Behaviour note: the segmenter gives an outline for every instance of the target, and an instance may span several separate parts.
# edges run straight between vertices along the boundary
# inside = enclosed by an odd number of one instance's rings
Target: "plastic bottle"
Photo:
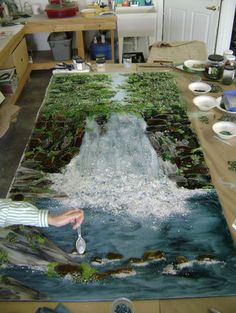
[[[101,34],[101,43],[105,43],[105,35],[103,34]]]
[[[226,85],[231,85],[233,83],[234,77],[234,66],[229,65],[225,65],[223,73],[223,78],[222,83]]]

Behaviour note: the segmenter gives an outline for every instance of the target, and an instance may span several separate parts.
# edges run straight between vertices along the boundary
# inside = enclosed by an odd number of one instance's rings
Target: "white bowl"
[[[203,82],[193,82],[188,85],[189,90],[190,90],[195,94],[204,94],[210,92],[211,88],[212,87],[208,84]]]
[[[194,98],[193,99],[193,103],[202,111],[208,111],[213,108],[217,106],[218,103],[217,102],[216,98],[206,95],[202,95],[204,96],[198,96]]]
[[[218,136],[223,139],[230,139],[236,136],[236,124],[232,122],[228,121],[220,121],[213,124],[212,128],[213,130],[217,135]]]
[[[188,60],[184,62],[184,66],[192,71],[201,72],[203,72],[205,70],[205,66],[206,62],[205,61],[195,60]]]

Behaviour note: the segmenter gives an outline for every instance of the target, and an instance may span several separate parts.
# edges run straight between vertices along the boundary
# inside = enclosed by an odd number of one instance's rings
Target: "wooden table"
[[[80,57],[85,58],[85,31],[100,30],[109,30],[111,33],[111,46],[112,58],[110,62],[114,64],[115,58],[115,52],[114,33],[116,29],[116,16],[96,16],[87,18],[78,16],[67,18],[56,18],[50,19],[45,15],[38,15],[26,20],[26,22],[24,30],[25,34],[30,34],[42,32],[69,32],[74,31],[76,34],[76,43],[77,53]],[[39,62],[35,61],[32,65],[32,69],[47,69],[53,67],[57,62],[52,62],[51,60],[46,62]]]

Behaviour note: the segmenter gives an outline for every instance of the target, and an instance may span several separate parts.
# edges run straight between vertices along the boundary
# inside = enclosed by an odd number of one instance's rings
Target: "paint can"
[[[123,64],[125,68],[130,68],[132,65],[132,55],[128,54],[123,54]]]
[[[72,57],[73,64],[75,69],[79,71],[82,71],[84,68],[84,64],[85,64],[84,60],[80,57],[79,56],[76,56]]]

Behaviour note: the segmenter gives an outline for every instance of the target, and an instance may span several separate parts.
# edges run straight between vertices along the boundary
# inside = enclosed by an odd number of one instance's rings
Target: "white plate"
[[[206,62],[205,61],[195,60],[188,60],[184,62],[184,66],[192,71],[201,72],[203,72],[205,70],[205,66]],[[202,65],[202,67],[197,67],[201,65]]]
[[[190,90],[195,94],[204,94],[210,92],[211,88],[211,86],[206,83],[202,82],[194,82],[188,85],[189,90]]]
[[[205,95],[201,95],[203,96],[198,96],[194,98],[193,99],[193,103],[202,111],[208,111],[213,108],[217,106],[218,103],[216,98],[215,98],[211,96]]]
[[[228,121],[221,121],[214,123],[212,127],[213,131],[217,134],[217,136],[223,139],[230,139],[236,136],[236,124],[232,122]]]

